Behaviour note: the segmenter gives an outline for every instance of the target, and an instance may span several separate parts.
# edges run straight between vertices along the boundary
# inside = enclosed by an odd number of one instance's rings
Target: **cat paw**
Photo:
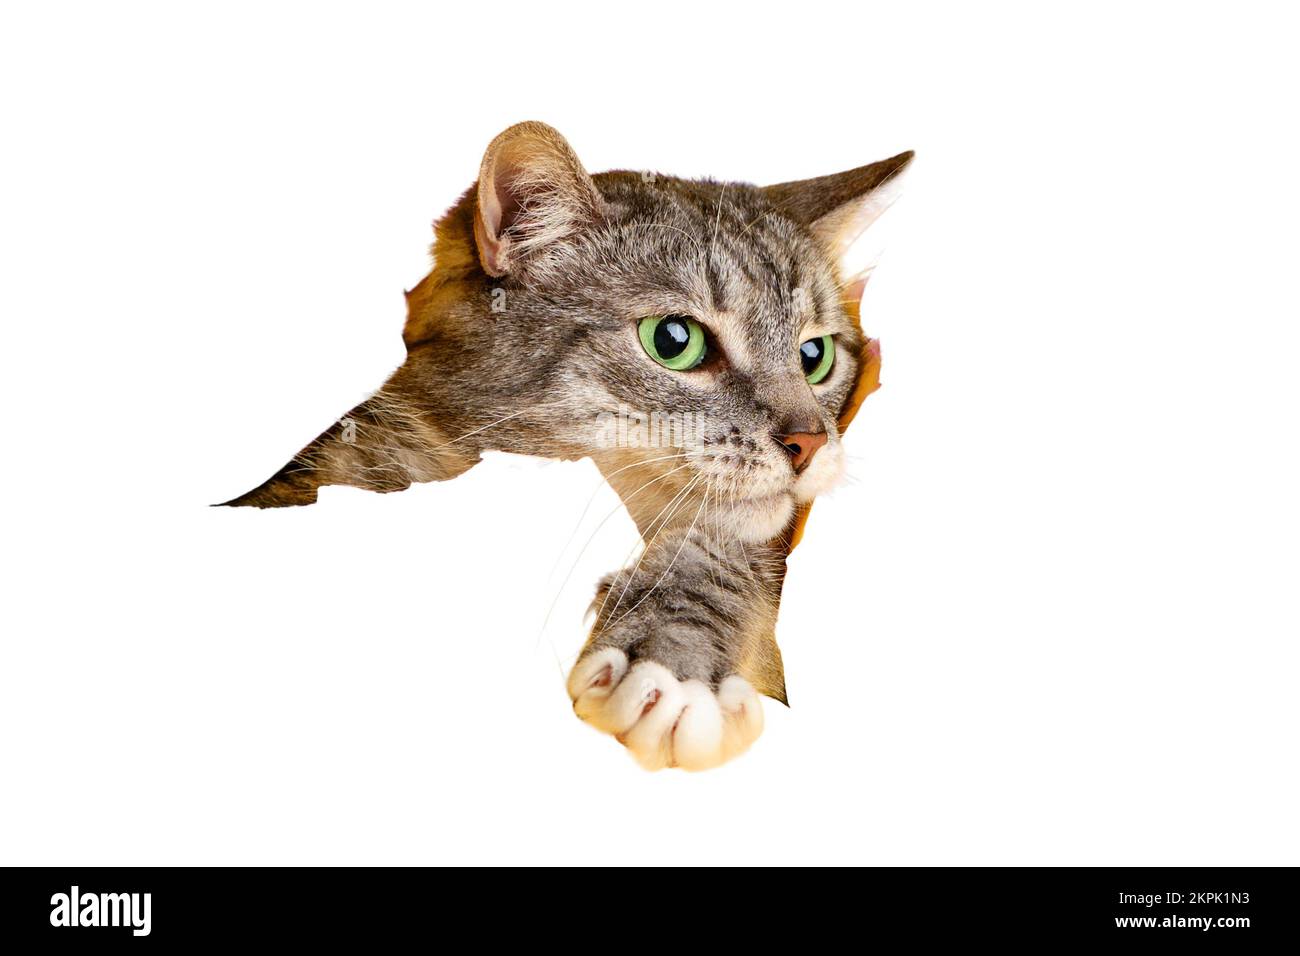
[[[700,680],[679,680],[664,666],[648,659],[630,664],[624,651],[609,647],[595,650],[578,661],[568,679],[568,690],[578,717],[622,742],[645,769],[656,770],[673,766],[688,770],[702,770],[720,765],[745,751],[763,730],[763,716],[758,694],[745,678],[735,675],[723,679],[716,693]]]

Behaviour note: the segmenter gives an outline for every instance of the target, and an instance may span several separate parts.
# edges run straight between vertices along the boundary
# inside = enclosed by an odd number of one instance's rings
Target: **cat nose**
[[[791,457],[791,462],[796,474],[801,473],[811,462],[818,449],[827,443],[827,435],[825,431],[814,433],[799,432],[787,433],[777,433],[773,436],[785,449]]]

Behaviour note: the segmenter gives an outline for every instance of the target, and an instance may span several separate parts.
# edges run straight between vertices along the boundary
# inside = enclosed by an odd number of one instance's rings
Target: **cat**
[[[620,741],[645,768],[713,768],[745,750],[763,730],[760,693],[786,703],[784,674],[774,632],[786,560],[812,499],[835,482],[843,469],[842,430],[873,383],[878,354],[856,320],[867,273],[847,271],[845,253],[895,197],[911,151],[842,173],[765,187],[624,171],[589,175],[563,136],[546,124],[525,121],[502,132],[486,149],[477,181],[435,225],[432,272],[407,294],[406,360],[381,389],[308,445],[266,482],[226,505],[268,507],[311,504],[323,485],[346,484],[385,493],[461,475],[489,449],[567,460],[590,457],[627,507],[645,543],[639,560],[599,583],[590,638],[567,679],[576,715]],[[644,424],[655,417],[673,424],[646,442]]]

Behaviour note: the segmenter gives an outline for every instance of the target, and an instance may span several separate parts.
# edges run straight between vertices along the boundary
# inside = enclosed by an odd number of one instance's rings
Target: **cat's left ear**
[[[860,248],[866,231],[900,195],[903,175],[915,155],[911,150],[890,158],[848,171],[812,179],[784,183],[766,187],[764,193],[782,213],[808,227],[838,265],[846,299],[854,301],[860,298],[875,260]]]

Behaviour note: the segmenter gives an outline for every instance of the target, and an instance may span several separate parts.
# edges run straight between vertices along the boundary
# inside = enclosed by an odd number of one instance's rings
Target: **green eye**
[[[681,315],[650,316],[639,321],[638,331],[640,340],[647,353],[658,363],[669,369],[683,371],[695,368],[703,361],[706,351],[706,341],[704,331],[694,319]]]
[[[833,367],[835,354],[834,342],[831,336],[826,335],[804,342],[800,347],[800,354],[802,365],[807,381],[812,385],[824,380]]]

